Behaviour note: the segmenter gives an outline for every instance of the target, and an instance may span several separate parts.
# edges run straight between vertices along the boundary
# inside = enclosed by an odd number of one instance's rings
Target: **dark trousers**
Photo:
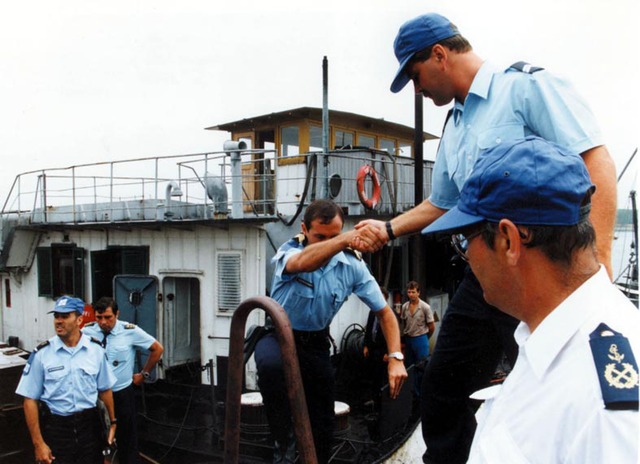
[[[61,416],[48,413],[41,416],[41,427],[44,440],[51,450],[57,464],[103,464],[102,448],[107,445],[103,437],[103,428],[97,408],[70,416]]]
[[[472,393],[487,386],[502,356],[506,354],[511,364],[515,363],[518,348],[512,336],[518,321],[485,302],[479,282],[468,268],[465,276],[451,301],[443,318],[435,348],[423,376],[421,402],[422,430],[427,449],[423,457],[424,463],[437,464],[466,463],[476,426],[475,414],[479,403],[468,398]]]
[[[118,449],[118,459],[120,464],[136,464],[139,462],[136,407],[135,400],[135,393],[133,385],[129,386],[117,392],[113,392],[114,402],[115,416],[118,420],[116,430],[116,441]]]
[[[317,457],[319,463],[328,463],[331,453],[334,418],[334,375],[329,352],[330,345],[327,336],[307,339],[294,332],[296,347]],[[284,376],[281,353],[276,334],[272,333],[262,338],[256,345],[255,356],[258,372],[258,382],[271,432],[274,439],[281,444],[287,443],[289,432],[292,428],[291,415]]]

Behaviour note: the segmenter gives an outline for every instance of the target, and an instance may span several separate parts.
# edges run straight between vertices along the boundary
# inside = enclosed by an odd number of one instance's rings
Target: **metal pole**
[[[328,103],[328,60],[326,56],[323,57],[323,98],[322,121],[322,139],[323,153],[320,160],[320,180],[319,185],[320,189],[319,194],[319,198],[328,198],[328,156],[330,140],[329,112]]]

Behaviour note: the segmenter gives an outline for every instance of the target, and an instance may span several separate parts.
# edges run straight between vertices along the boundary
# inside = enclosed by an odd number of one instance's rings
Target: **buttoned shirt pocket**
[[[79,386],[87,391],[95,391],[97,387],[96,385],[96,381],[99,369],[99,366],[95,365],[88,363],[78,368],[76,373]]]
[[[45,374],[44,381],[45,388],[48,393],[47,397],[57,397],[66,395],[72,387],[72,382],[69,381],[68,377],[70,373],[68,367],[62,364],[51,364],[44,367]]]
[[[499,126],[495,126],[480,133],[477,138],[477,143],[479,151],[485,150],[493,147],[503,142],[517,140],[525,137],[525,130],[522,124],[512,123],[514,124],[504,124]]]

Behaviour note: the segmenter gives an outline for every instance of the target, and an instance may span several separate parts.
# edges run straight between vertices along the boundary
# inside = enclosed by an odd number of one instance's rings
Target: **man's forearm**
[[[419,232],[425,227],[429,225],[438,218],[444,214],[446,210],[436,207],[427,199],[422,202],[410,210],[394,218],[390,221],[394,235],[397,237],[414,234]]]
[[[23,404],[25,419],[33,444],[36,448],[44,443],[44,440],[42,436],[39,419],[39,408],[37,400],[25,398]]]
[[[289,273],[308,272],[312,272],[318,269],[328,262],[333,256],[348,247],[354,235],[354,230],[341,234],[333,238],[309,245],[305,246],[301,252],[290,257],[286,265],[286,271]]]

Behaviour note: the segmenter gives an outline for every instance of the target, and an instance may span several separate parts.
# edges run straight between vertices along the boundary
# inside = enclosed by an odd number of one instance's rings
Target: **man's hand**
[[[389,393],[391,398],[395,400],[398,396],[404,383],[408,376],[403,361],[398,360],[394,358],[387,358],[388,365]]]
[[[143,384],[145,379],[144,380],[144,376],[140,373],[134,373],[132,377],[132,381],[134,385],[139,386]]]
[[[385,222],[378,220],[368,219],[355,224],[355,229],[357,232],[357,236],[352,240],[351,244],[352,248],[362,252],[374,252],[382,248],[389,240],[389,239],[385,226]]]
[[[36,463],[47,464],[51,464],[55,458],[52,454],[51,450],[44,441],[34,446],[35,455],[35,459]]]

